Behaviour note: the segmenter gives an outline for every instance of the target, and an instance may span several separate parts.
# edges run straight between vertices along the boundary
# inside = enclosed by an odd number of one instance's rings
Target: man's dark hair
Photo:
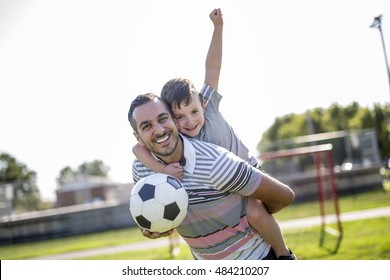
[[[170,112],[170,110],[165,101],[157,95],[153,93],[145,93],[147,94],[138,95],[132,102],[130,106],[130,108],[128,112],[128,122],[129,120],[131,126],[135,132],[138,132],[137,127],[137,125],[133,117],[133,113],[136,108],[156,99],[160,100],[165,105],[169,112]]]

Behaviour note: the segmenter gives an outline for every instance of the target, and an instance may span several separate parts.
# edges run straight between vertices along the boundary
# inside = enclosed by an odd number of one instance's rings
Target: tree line
[[[276,118],[273,124],[263,133],[262,138],[258,144],[257,149],[259,153],[265,152],[268,145],[274,141],[282,140],[312,134],[344,130],[348,131],[364,129],[375,129],[377,137],[379,151],[382,161],[388,160],[390,156],[390,103],[384,104],[374,104],[372,108],[360,106],[357,102],[353,103],[344,107],[336,103],[334,103],[327,108],[315,108],[300,114],[296,114],[292,113]]]

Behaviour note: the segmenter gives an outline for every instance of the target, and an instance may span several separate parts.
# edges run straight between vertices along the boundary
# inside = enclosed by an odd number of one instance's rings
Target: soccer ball
[[[146,229],[152,232],[158,232],[160,233],[168,231],[180,225],[187,213],[188,201],[188,196],[186,191],[178,179],[165,174],[157,173],[143,178],[136,183],[132,190],[130,200],[130,211],[133,218],[140,228]]]

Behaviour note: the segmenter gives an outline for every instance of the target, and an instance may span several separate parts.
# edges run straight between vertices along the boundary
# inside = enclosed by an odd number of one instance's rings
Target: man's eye
[[[162,123],[167,121],[168,119],[168,117],[163,117],[161,118],[160,118],[159,122]]]
[[[142,128],[142,130],[145,130],[143,131],[148,130],[152,127],[151,126],[149,123],[148,125],[144,125]]]
[[[175,120],[180,120],[184,117],[181,116],[175,116]]]

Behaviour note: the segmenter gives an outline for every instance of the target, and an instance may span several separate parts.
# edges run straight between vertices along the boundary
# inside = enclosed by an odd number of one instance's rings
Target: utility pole
[[[375,17],[373,23],[368,27],[372,28],[376,28],[379,30],[381,37],[384,54],[385,62],[388,76],[389,88],[390,91],[390,70],[387,58],[386,50],[385,45],[384,38],[381,25],[382,15],[378,15],[380,16]]]

